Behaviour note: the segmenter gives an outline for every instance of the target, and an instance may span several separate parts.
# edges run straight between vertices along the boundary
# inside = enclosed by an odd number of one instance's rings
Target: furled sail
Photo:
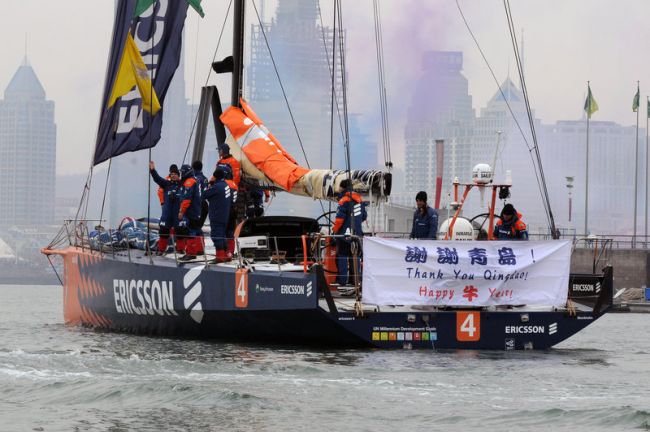
[[[136,0],[118,0],[115,21],[102,101],[100,121],[93,161],[95,165],[126,152],[130,152],[153,147],[160,139],[162,124],[162,113],[153,116],[143,109],[142,96],[137,86],[111,104],[111,97],[127,42],[127,37],[130,33],[148,70],[153,83],[153,90],[162,104],[180,59],[183,28],[188,6],[186,1],[161,0],[153,2],[144,10],[136,11]]]
[[[348,172],[343,170],[309,169],[300,166],[262,122],[243,98],[240,107],[231,106],[219,117],[230,133],[227,140],[233,156],[240,161],[245,179],[263,186],[279,188],[296,195],[311,197],[315,199],[324,199],[335,200],[341,180],[348,179]],[[373,201],[384,200],[391,194],[391,174],[375,170],[352,170],[350,174],[355,190]]]

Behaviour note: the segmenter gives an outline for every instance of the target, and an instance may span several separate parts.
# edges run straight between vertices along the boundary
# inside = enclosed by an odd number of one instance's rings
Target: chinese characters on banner
[[[567,299],[571,252],[570,241],[475,241],[471,242],[391,239],[363,237],[363,303],[381,305],[428,305],[477,306],[500,305],[540,305],[564,307]]]

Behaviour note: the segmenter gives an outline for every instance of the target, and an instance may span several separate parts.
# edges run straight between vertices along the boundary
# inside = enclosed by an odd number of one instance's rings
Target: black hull
[[[418,311],[383,308],[380,312],[367,311],[360,317],[351,311],[341,312],[319,299],[330,294],[318,273],[251,271],[194,263],[178,267],[171,261],[158,258],[152,265],[147,257],[133,258],[133,263],[126,257],[111,257],[75,248],[70,248],[62,252],[65,261],[64,312],[66,323],[137,334],[279,344],[342,347],[407,348],[422,349],[547,349],[574,335],[608,311],[612,302],[602,302],[592,311],[580,311],[571,314],[565,311],[539,311],[516,309],[492,311],[484,310],[452,310]],[[611,270],[609,276],[601,277],[604,298],[611,297]],[[470,314],[471,332],[464,327]]]

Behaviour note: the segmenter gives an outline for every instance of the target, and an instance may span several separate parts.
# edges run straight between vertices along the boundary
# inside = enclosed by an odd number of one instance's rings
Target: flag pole
[[[650,159],[650,147],[648,147],[648,121],[650,118],[650,110],[647,108],[650,108],[650,97],[646,96],[646,101],[645,136],[645,225],[644,223],[645,228],[644,235],[645,240],[645,244],[646,250],[648,247],[648,167]]]
[[[638,143],[639,121],[639,110],[637,106],[636,111],[636,128],[635,151],[635,164],[634,201],[633,231],[632,246],[633,250],[636,246],[637,226],[637,205],[638,197],[637,199],[638,191]],[[637,95],[640,95],[639,81],[637,81]]]
[[[588,196],[589,174],[589,123],[591,114],[587,110],[587,126],[586,130],[587,134],[586,139],[586,154],[585,177],[585,221],[584,232],[585,238],[588,234],[588,202],[589,194]],[[591,98],[590,85],[590,81],[588,81],[588,94],[587,96],[589,103]]]
[[[645,219],[644,228],[645,247],[647,250],[648,244],[648,181],[648,171],[650,163],[650,148],[648,144],[648,139],[649,133],[648,131],[650,115],[650,97],[647,97],[646,114],[646,174],[645,195],[644,199],[645,203]]]

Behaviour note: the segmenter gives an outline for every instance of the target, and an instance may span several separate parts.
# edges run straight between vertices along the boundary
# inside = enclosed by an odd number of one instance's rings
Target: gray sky
[[[600,108],[593,119],[615,121],[625,125],[635,124],[631,106],[637,80],[641,81],[642,101],[650,91],[650,28],[644,20],[650,17],[650,0],[510,0],[516,27],[525,31],[525,70],[530,99],[537,116],[545,123],[580,117],[588,79]],[[44,87],[48,98],[56,102],[57,144],[57,167],[60,174],[86,172],[93,149],[113,17],[114,0],[83,2],[77,0],[2,0],[0,27],[3,60],[0,64],[0,90],[4,90],[24,57],[26,36],[28,58]],[[491,77],[462,22],[454,0],[381,0],[388,98],[394,159],[401,162],[404,121],[413,83],[419,74],[422,54],[429,50],[460,50],[464,52],[464,74],[468,78],[474,107],[478,111],[497,90]],[[349,53],[347,57],[350,111],[366,113],[364,126],[376,125],[375,137],[379,143],[374,36],[371,0],[344,0],[344,24],[348,30]],[[459,0],[465,14],[500,81],[510,73],[514,81],[516,75],[502,0]],[[228,2],[224,0],[203,0],[206,17],[202,20],[190,9],[186,23],[186,71],[187,96],[190,101],[204,82]],[[223,40],[217,57],[229,55],[230,37]],[[321,1],[326,26],[331,23],[331,8]],[[275,11],[275,1],[266,1],[266,19]]]

